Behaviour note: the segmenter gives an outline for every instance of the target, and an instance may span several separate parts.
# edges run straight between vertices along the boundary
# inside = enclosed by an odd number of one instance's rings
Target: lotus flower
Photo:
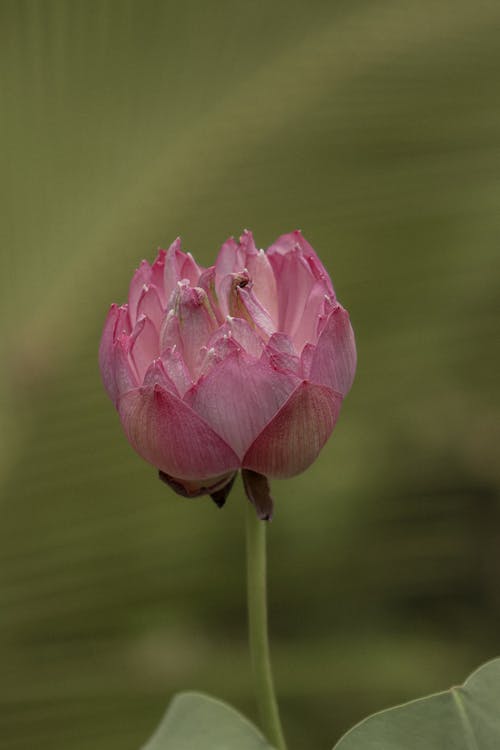
[[[246,491],[261,518],[269,518],[273,511],[266,478],[286,478],[304,471],[315,459],[334,428],[343,399],[351,387],[357,362],[353,332],[347,311],[337,302],[330,278],[317,255],[299,231],[283,235],[265,251],[256,249],[252,234],[246,231],[238,242],[231,238],[223,244],[214,265],[207,269],[198,266],[191,254],[182,252],[179,238],[151,264],[143,260],[131,281],[127,305],[111,305],[100,344],[99,361],[105,387],[117,409],[128,440],[136,451],[160,471],[160,476],[182,495],[210,494],[220,506],[224,502],[238,469],[242,469]]]

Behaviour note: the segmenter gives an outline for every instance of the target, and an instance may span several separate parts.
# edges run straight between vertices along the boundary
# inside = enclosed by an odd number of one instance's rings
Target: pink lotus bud
[[[179,239],[165,253],[162,249],[152,266],[143,260],[131,281],[128,305],[111,306],[100,343],[99,360],[104,385],[119,413],[125,433],[137,452],[160,471],[160,477],[179,493],[190,496],[209,493],[220,506],[228,494],[236,472],[243,468],[246,491],[262,518],[272,517],[272,504],[262,477],[289,477],[306,469],[316,458],[335,426],[343,399],[351,387],[356,367],[355,340],[347,311],[337,302],[331,281],[318,256],[298,231],[280,237],[266,252],[256,249],[251,232],[245,232],[238,243],[233,238],[223,244],[213,268],[201,269],[189,254],[182,253]]]

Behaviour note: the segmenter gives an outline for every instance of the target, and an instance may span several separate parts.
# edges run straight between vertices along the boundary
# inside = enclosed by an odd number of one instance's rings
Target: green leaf
[[[258,730],[243,716],[223,702],[199,693],[190,692],[180,694],[174,697],[157,731],[142,750],[273,750]]]
[[[500,658],[489,662],[472,674],[462,686],[399,706],[376,714],[366,719],[352,729],[337,743],[334,750],[498,750],[500,746]]]

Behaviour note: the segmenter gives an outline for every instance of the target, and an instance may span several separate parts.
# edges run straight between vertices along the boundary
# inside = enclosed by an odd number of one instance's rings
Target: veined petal
[[[118,317],[118,305],[112,304],[108,313],[104,326],[99,348],[99,366],[103,383],[107,393],[114,402],[116,396],[113,360],[113,349],[115,328]]]
[[[151,282],[156,288],[162,308],[165,308],[167,301],[165,294],[164,281],[164,275],[166,251],[163,249],[158,249],[158,254],[151,268]]]
[[[147,261],[143,260],[135,272],[130,284],[128,300],[128,305],[130,321],[132,328],[134,327],[138,316],[137,313],[138,304],[145,286],[149,285],[151,281],[151,267]]]
[[[178,237],[172,244],[167,251],[164,258],[164,286],[165,298],[168,305],[172,292],[176,289],[177,283],[183,280],[188,280],[191,285],[197,284],[202,270],[196,263],[190,253],[184,253],[181,249],[181,241]]]
[[[246,262],[246,267],[253,282],[253,291],[260,303],[265,309],[273,322],[275,330],[278,326],[278,293],[275,275],[269,259],[263,250],[259,250],[254,254],[247,255]]]
[[[150,319],[159,333],[163,318],[163,310],[159,294],[157,287],[152,284],[142,286],[143,290],[139,299],[137,307],[137,318],[143,316]]]
[[[264,346],[262,339],[257,334],[252,326],[244,319],[237,317],[227,316],[226,322],[219,330],[231,336],[242,348],[245,352],[255,358],[259,358],[261,356]]]
[[[195,376],[200,365],[200,350],[206,345],[217,326],[217,322],[211,308],[207,295],[201,287],[192,287],[180,282],[177,297],[175,301],[175,313],[178,320],[180,336],[182,341],[182,350],[183,358],[191,374]]]
[[[175,384],[168,375],[164,366],[163,362],[160,358],[156,358],[151,364],[147,370],[143,382],[144,387],[154,387],[155,385],[159,385],[164,389],[178,396],[180,395]]]
[[[134,364],[130,354],[132,340],[127,334],[123,333],[118,336],[113,346],[113,371],[115,387],[113,400],[116,405],[121,394],[136,388],[139,384],[139,378]]]
[[[303,236],[300,230],[295,230],[294,232],[282,235],[268,249],[268,255],[274,259],[273,268],[279,267],[279,257],[284,256],[291,251],[298,250],[306,260],[316,280],[323,279],[328,288],[328,294],[334,295],[333,287],[328,273],[316,253],[312,247]]]
[[[290,372],[301,378],[301,363],[299,358],[296,353],[290,338],[286,334],[280,333],[275,333],[270,337],[263,354],[263,358],[267,360],[273,368],[283,372]]]
[[[321,333],[311,361],[309,376],[311,381],[325,385],[337,391],[345,396],[351,388],[355,373],[357,359],[354,335],[348,313],[341,305],[337,305],[330,314]]]
[[[324,315],[327,297],[325,283],[321,280],[315,282],[310,292],[304,307],[303,313],[294,332],[293,339],[296,350],[300,353],[305,345],[309,343],[315,344],[317,342],[319,333],[319,323],[322,315]]]
[[[228,275],[222,280],[219,297],[221,309],[225,316],[229,315],[233,317],[245,319],[252,326],[266,339],[276,331],[274,323],[266,310],[253,293],[253,285],[248,273],[245,271],[241,273]]]
[[[189,480],[207,480],[207,486],[210,486],[209,479],[239,468],[239,459],[225,441],[197,414],[183,400],[158,385],[138,388],[123,395],[119,400],[118,407],[123,426],[129,441],[137,452],[147,461],[171,477]]]
[[[159,338],[158,333],[154,325],[150,319],[146,317],[140,317],[137,322],[131,337],[131,344],[130,351],[131,357],[137,371],[140,383],[142,383],[146,372],[153,360],[159,356]]]
[[[291,374],[278,372],[265,362],[260,361],[254,362],[241,351],[235,351],[218,364],[187,393],[185,398],[191,405],[234,450],[239,456],[243,456],[248,448],[259,433],[280,408],[300,381]]]
[[[215,267],[217,279],[222,279],[229,274],[240,272],[245,268],[245,252],[238,242],[231,236],[221,247],[216,260]]]
[[[341,396],[328,388],[305,382],[300,383],[280,410],[259,434],[244,456],[242,463],[243,468],[250,469],[271,478],[286,478],[302,472],[314,461],[330,435],[337,420],[342,400]]]
[[[253,234],[249,229],[245,229],[239,239],[239,244],[241,249],[244,254],[244,258],[248,261],[249,257],[256,255],[258,251],[255,244]],[[247,267],[245,262],[243,267]]]
[[[189,252],[184,255],[182,264],[180,268],[180,276],[181,280],[187,279],[190,283],[193,286],[197,285],[200,276],[203,269],[198,266],[190,252]]]
[[[308,298],[315,283],[315,279],[307,262],[299,249],[292,248],[286,255],[270,255],[270,261],[273,267],[277,280],[279,319],[278,330],[286,333],[293,339],[303,317]]]
[[[193,385],[192,380],[186,365],[180,352],[175,347],[166,350],[162,353],[161,358],[165,371],[169,378],[175,385],[181,399],[187,390]]]
[[[211,266],[204,271],[200,276],[198,283],[198,286],[202,288],[206,293],[212,309],[218,323],[221,324],[224,320],[224,316],[219,307],[218,294],[216,287],[216,281],[217,283],[215,266]]]

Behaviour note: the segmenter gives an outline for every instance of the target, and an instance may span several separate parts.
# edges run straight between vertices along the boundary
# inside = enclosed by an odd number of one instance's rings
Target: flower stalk
[[[246,544],[247,566],[247,587],[249,638],[256,696],[262,729],[268,740],[278,750],[287,750],[277,703],[271,666],[268,633],[266,563],[266,542],[267,522],[258,519],[253,504],[246,502]]]

